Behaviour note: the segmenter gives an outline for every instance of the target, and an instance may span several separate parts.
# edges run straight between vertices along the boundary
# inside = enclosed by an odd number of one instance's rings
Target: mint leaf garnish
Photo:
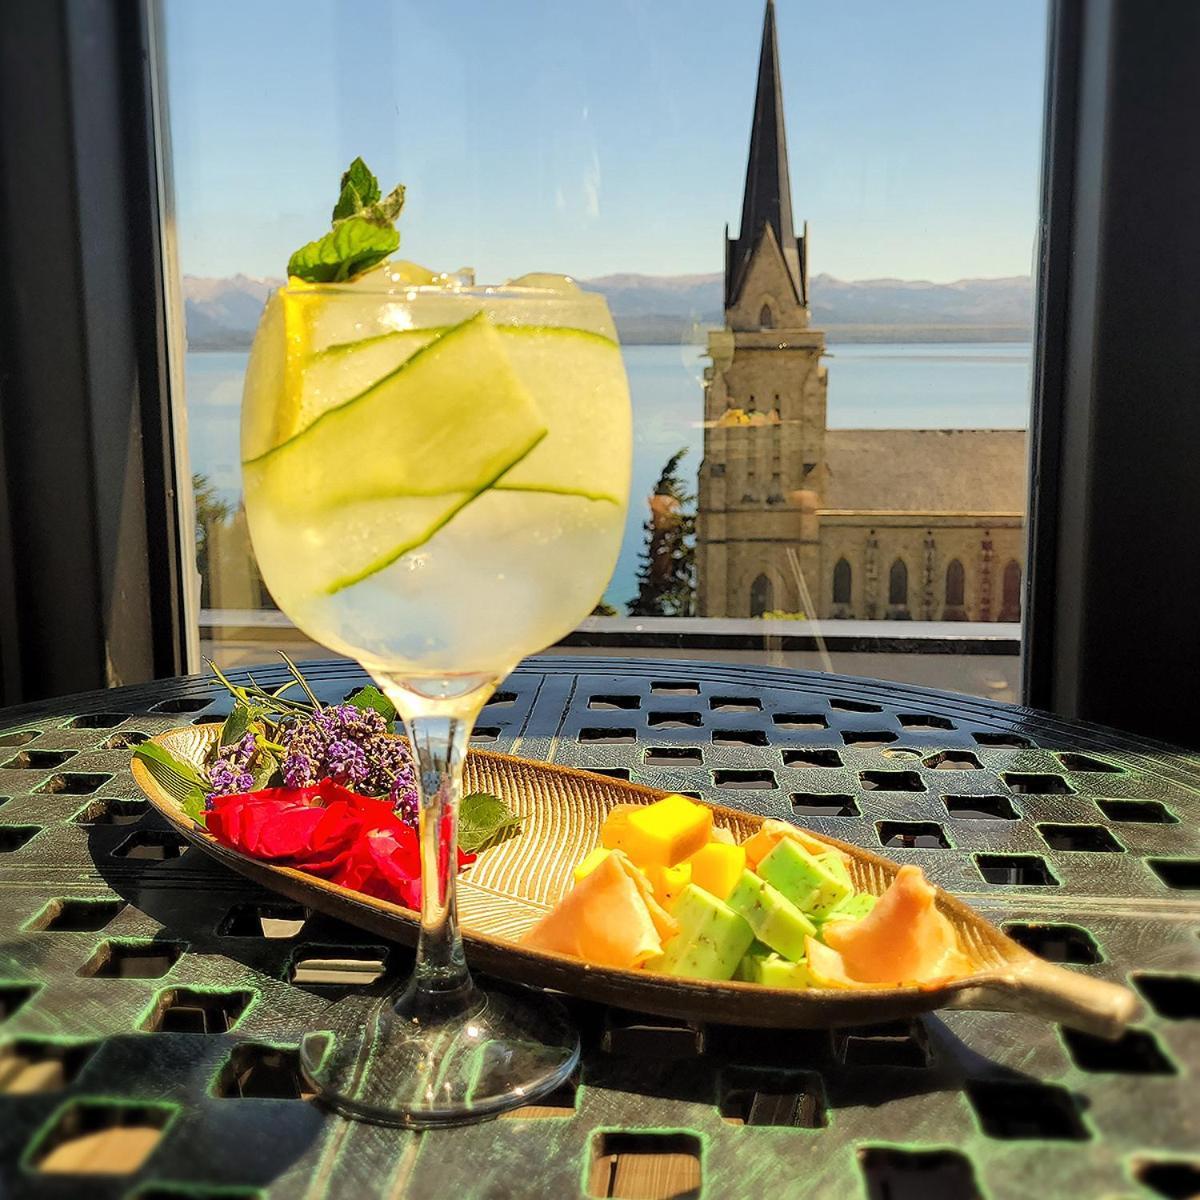
[[[358,709],[376,711],[389,723],[394,722],[397,715],[396,709],[392,703],[379,689],[372,685],[368,685],[359,690],[349,697],[346,703]]]
[[[289,258],[288,275],[313,283],[341,282],[374,267],[398,248],[400,238],[394,227],[404,204],[404,187],[399,185],[384,197],[377,179],[360,157],[356,158],[342,176],[339,196],[332,213],[333,227],[330,232],[300,248]]]
[[[502,799],[491,794],[482,792],[470,794],[461,800],[459,812],[459,847],[467,853],[476,853],[516,835],[523,819],[514,815]]]
[[[187,762],[178,758],[157,744],[147,742],[138,746],[134,752],[134,757],[141,759],[152,777],[171,797],[179,803],[184,813],[196,822],[202,822],[206,795],[206,781],[199,769]]]
[[[249,728],[250,718],[249,708],[237,702],[223,724],[219,739],[219,747],[224,748],[241,740]]]

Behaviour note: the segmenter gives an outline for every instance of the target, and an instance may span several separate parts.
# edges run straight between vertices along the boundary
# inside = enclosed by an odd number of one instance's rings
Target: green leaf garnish
[[[368,685],[359,690],[349,697],[346,703],[361,710],[373,710],[377,712],[390,724],[395,721],[397,714],[395,707],[389,699],[376,686]]]
[[[384,197],[377,179],[360,157],[356,158],[342,176],[339,196],[332,213],[333,227],[330,232],[298,249],[290,258],[287,270],[289,277],[297,277],[311,283],[341,282],[374,267],[398,248],[400,238],[394,227],[404,204],[404,187],[399,185]]]
[[[220,749],[233,744],[243,738],[249,726],[250,718],[250,710],[238,702],[232,709],[222,726],[219,741]]]
[[[161,746],[149,741],[138,746],[133,756],[141,759],[152,777],[169,795],[179,803],[184,813],[197,823],[202,823],[204,818],[207,781],[198,768],[172,754]]]
[[[477,853],[518,834],[522,819],[511,811],[502,799],[492,794],[482,792],[469,795],[461,800],[459,812],[459,847],[467,853]]]

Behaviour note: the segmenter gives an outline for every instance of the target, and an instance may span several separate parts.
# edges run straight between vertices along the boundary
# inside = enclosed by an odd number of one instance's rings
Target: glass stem
[[[412,976],[396,1004],[397,1012],[420,1022],[433,1023],[461,1014],[476,998],[463,950],[456,909],[456,885],[458,862],[457,823],[465,758],[475,718],[492,689],[489,685],[458,696],[433,698],[391,685],[386,691],[403,718],[415,762],[419,787],[419,843],[422,884],[421,922],[416,960]]]

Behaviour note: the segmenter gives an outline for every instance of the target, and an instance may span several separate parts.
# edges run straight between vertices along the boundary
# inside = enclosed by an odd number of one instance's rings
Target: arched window
[[[765,613],[774,609],[772,583],[765,574],[761,574],[753,581],[750,592],[750,617],[760,617]]]
[[[962,563],[955,558],[949,564],[946,571],[945,594],[945,607],[950,608],[959,608],[964,605],[965,585],[965,573]]]
[[[889,605],[896,607],[906,607],[908,603],[908,575],[907,568],[902,560],[898,559],[892,564],[889,575]]]
[[[1007,622],[1015,622],[1021,620],[1021,568],[1017,560],[1010,560],[1005,567],[1002,582],[1002,604],[998,619]]]
[[[764,304],[760,312],[759,321],[760,328],[767,329],[773,328],[774,324],[773,317],[769,304]]]
[[[849,605],[851,601],[852,576],[850,564],[843,558],[836,563],[833,573],[833,585],[832,600],[835,605]]]

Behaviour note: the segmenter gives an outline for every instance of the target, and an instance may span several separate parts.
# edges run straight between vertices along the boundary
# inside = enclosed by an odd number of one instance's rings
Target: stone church
[[[948,430],[826,429],[825,338],[809,321],[807,225],[796,235],[793,221],[773,1],[767,3],[739,237],[725,239],[725,328],[709,334],[705,379],[704,458],[699,471],[697,523],[697,610],[700,616],[751,617],[779,611],[819,618],[1015,621],[1020,617],[1026,487],[1025,433],[1018,430]]]

